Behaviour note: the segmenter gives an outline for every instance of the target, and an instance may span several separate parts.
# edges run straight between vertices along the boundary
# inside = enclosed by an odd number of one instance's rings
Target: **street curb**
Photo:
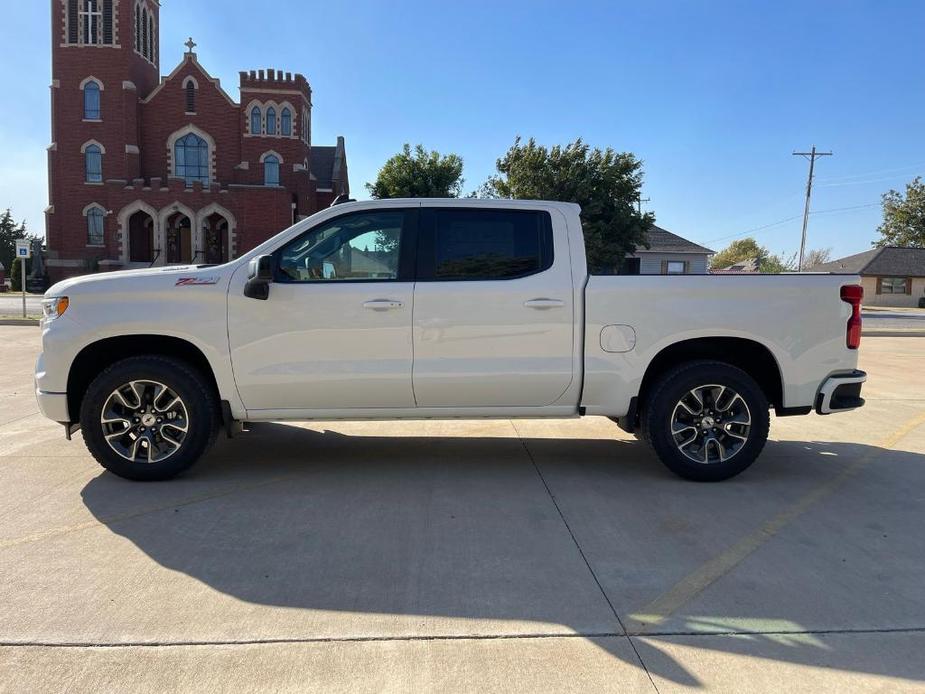
[[[0,326],[39,326],[39,319],[0,319]]]
[[[905,330],[899,329],[881,329],[863,330],[862,328],[862,336],[873,337],[925,337],[925,330],[921,329],[909,329]]]

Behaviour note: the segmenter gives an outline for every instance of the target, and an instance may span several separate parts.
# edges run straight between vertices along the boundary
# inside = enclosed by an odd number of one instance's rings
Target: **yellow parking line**
[[[731,570],[791,522],[819,501],[829,495],[877,457],[879,451],[871,450],[840,473],[804,495],[773,518],[717,556],[708,561],[638,612],[631,614],[627,629],[632,633],[644,633],[657,626],[682,606]],[[874,445],[879,448],[891,448],[903,438],[925,422],[925,411],[912,417],[891,434]]]

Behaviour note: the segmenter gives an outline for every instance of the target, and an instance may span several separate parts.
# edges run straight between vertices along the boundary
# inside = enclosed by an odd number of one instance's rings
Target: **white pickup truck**
[[[851,410],[864,404],[859,393],[867,375],[857,369],[862,291],[857,276],[820,275],[740,276],[588,276],[578,205],[555,202],[415,199],[341,203],[301,221],[236,260],[220,266],[164,267],[99,274],[61,281],[46,292],[42,325],[43,350],[36,367],[36,392],[42,413],[65,426],[67,437],[79,427],[90,451],[105,468],[120,476],[141,480],[167,479],[187,469],[208,450],[221,430],[232,436],[245,421],[606,416],[649,443],[669,469],[688,479],[710,481],[728,478],[750,466],[767,441],[771,406],[778,416]]]

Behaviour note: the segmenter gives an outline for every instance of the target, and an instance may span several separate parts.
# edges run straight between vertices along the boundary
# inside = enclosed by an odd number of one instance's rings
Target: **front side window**
[[[102,182],[102,152],[100,146],[94,144],[86,147],[84,152],[85,158],[85,173],[87,182]]]
[[[685,263],[682,261],[667,261],[666,268],[666,274],[673,275],[681,274],[685,274]]]
[[[88,81],[84,87],[84,119],[89,120],[99,120],[101,117],[101,96],[100,87],[98,83],[94,81]]]
[[[399,271],[399,258],[405,215],[404,211],[384,211],[352,214],[340,217],[314,228],[289,243],[277,252],[277,281],[286,282],[363,280],[368,281],[380,281],[397,280]]]
[[[421,279],[448,280],[508,280],[540,272],[552,266],[552,230],[548,213],[535,211],[448,209],[434,209],[432,234],[425,234],[419,275]]]
[[[880,294],[907,294],[907,278],[893,278],[885,277],[880,279]]]
[[[87,245],[94,246],[100,246],[104,245],[104,228],[103,224],[104,216],[103,210],[97,207],[94,207],[87,211]]]
[[[264,160],[265,185],[270,186],[278,186],[280,183],[280,160],[274,155],[267,155]]]
[[[266,130],[267,134],[272,135],[276,135],[276,111],[273,107],[267,108],[266,125]]]
[[[194,133],[189,133],[175,142],[175,175],[184,178],[188,187],[196,181],[201,182],[204,186],[209,184],[209,171],[210,167],[208,142]]]
[[[254,106],[251,110],[250,117],[250,133],[256,135],[261,133],[261,111],[258,106]]]
[[[281,135],[288,137],[292,135],[291,111],[287,108],[284,108],[281,113]]]

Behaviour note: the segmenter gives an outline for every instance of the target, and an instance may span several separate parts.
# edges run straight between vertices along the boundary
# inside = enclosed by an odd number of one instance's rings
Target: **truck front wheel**
[[[94,457],[104,468],[124,478],[147,481],[170,479],[186,470],[208,450],[218,430],[220,416],[215,395],[201,374],[183,361],[155,355],[128,358],[111,365],[92,381],[82,401],[80,420],[84,441]]]
[[[643,428],[651,445],[662,462],[679,476],[696,481],[719,481],[735,476],[751,465],[763,448],[769,434],[769,406],[767,398],[754,379],[742,370],[728,364],[712,361],[691,361],[674,368],[661,376],[654,385],[643,411]]]

